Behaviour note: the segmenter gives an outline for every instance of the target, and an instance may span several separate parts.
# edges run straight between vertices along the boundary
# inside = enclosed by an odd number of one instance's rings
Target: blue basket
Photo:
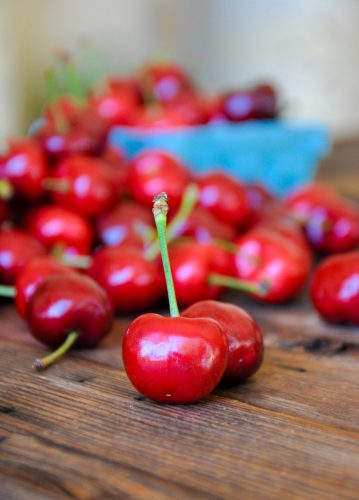
[[[108,138],[111,144],[124,150],[130,158],[146,149],[163,149],[177,156],[195,172],[202,172],[215,169],[220,169],[247,182],[260,181],[274,193],[281,195],[301,184],[310,181],[314,176],[319,159],[329,150],[330,142],[326,130],[320,125],[312,124],[308,125],[292,124],[276,121],[250,122],[242,124],[216,123],[208,125],[161,131],[121,127],[114,127]]]

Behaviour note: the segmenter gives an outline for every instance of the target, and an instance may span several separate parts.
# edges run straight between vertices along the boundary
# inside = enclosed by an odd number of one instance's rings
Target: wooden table
[[[232,389],[219,389],[202,403],[188,406],[157,405],[140,397],[130,384],[123,370],[120,349],[121,335],[128,321],[119,321],[110,337],[96,350],[70,354],[62,362],[42,374],[31,371],[32,360],[46,350],[29,336],[24,325],[16,316],[12,305],[1,308],[0,401],[0,499],[85,498],[224,498],[359,499],[359,329],[326,326],[318,319],[303,295],[296,303],[283,307],[267,307],[255,305],[242,297],[235,299],[252,311],[265,332],[266,354],[262,370],[248,382]],[[359,196],[359,143],[337,146],[320,175],[351,195]]]

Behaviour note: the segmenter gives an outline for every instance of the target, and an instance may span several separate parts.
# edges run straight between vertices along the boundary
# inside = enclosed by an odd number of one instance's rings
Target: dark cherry
[[[39,285],[48,277],[58,274],[66,274],[73,273],[76,271],[64,266],[59,262],[53,258],[45,255],[45,256],[34,257],[23,269],[18,275],[15,282],[15,303],[17,310],[21,317],[25,318],[27,304]]]
[[[91,278],[73,272],[72,274],[50,276],[41,283],[29,301],[26,310],[26,316],[32,335],[41,342],[51,347],[57,347],[65,341],[69,332],[76,331],[79,335],[75,347],[94,347],[109,331],[113,322],[112,310],[107,296],[103,289]]]
[[[241,308],[232,304],[223,303],[216,301],[206,300],[194,304],[181,313],[183,317],[200,318],[210,318],[218,322],[222,328],[228,340],[228,363],[221,380],[224,384],[236,384],[243,381],[255,373],[259,368],[262,362],[264,349],[262,333],[253,318],[245,311]]]

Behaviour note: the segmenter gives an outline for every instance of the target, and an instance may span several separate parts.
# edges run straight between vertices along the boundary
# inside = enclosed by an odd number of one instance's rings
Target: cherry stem
[[[153,213],[157,230],[158,237],[164,272],[166,281],[169,303],[170,317],[179,317],[179,311],[175,291],[168,253],[166,225],[167,223],[167,215],[169,208],[167,194],[165,193],[161,193],[155,197],[153,201]]]
[[[68,193],[70,189],[70,185],[68,180],[67,179],[59,178],[45,178],[42,182],[42,184],[43,188],[47,191],[53,191],[61,193],[66,194]]]
[[[264,296],[267,294],[270,287],[270,283],[264,280],[260,283],[256,283],[228,276],[221,275],[216,273],[211,273],[208,278],[209,284],[214,285],[240,290],[246,292],[253,293]]]
[[[75,332],[70,332],[67,337],[63,344],[50,354],[40,359],[41,358],[36,358],[32,367],[38,371],[44,370],[54,363],[61,359],[64,354],[71,348],[78,338],[79,334]]]
[[[181,232],[193,210],[197,202],[199,194],[199,189],[197,185],[191,182],[187,187],[183,195],[180,206],[176,214],[168,226],[167,231],[167,242],[173,241]],[[147,249],[145,253],[146,257],[151,260],[157,257],[159,250],[158,241],[154,241]]]
[[[60,92],[60,90],[58,86],[58,83],[54,70],[50,68],[49,68],[44,71],[45,88],[46,87],[47,96],[49,103],[55,103],[55,102],[59,96]]]
[[[0,296],[5,297],[14,298],[16,294],[16,290],[15,287],[8,285],[0,285]]]
[[[102,62],[101,58],[99,54],[95,48],[93,43],[91,39],[87,38],[81,41],[81,47],[83,55],[83,59],[85,64],[85,68],[87,72],[88,82],[88,88],[91,90],[98,86],[105,78],[105,73]]]
[[[92,260],[91,256],[87,255],[70,255],[66,254],[66,247],[59,243],[52,248],[51,255],[60,262],[64,266],[72,267],[80,269],[87,269],[91,266]]]
[[[14,190],[12,185],[8,180],[4,179],[0,179],[0,199],[4,200],[8,200],[12,198],[14,194]]]

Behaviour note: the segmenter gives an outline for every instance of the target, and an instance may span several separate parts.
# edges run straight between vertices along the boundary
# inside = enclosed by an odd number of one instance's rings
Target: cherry
[[[130,201],[125,201],[116,206],[109,212],[99,217],[96,221],[96,231],[99,239],[104,245],[111,246],[120,245],[124,243],[129,243],[139,247],[143,247],[145,236],[152,232],[153,222],[153,218],[147,209],[140,204]]]
[[[338,323],[351,323],[359,326],[359,251],[353,251],[338,255],[327,257],[317,268],[313,276],[310,290],[312,303],[321,316],[329,322]]]
[[[66,253],[73,254],[88,254],[91,249],[93,238],[93,231],[91,226],[88,221],[84,217],[69,210],[67,208],[55,205],[47,205],[36,209],[30,213],[27,219],[27,226],[31,234],[33,235],[50,250],[57,246],[64,247]]]
[[[143,92],[145,96],[163,103],[167,103],[174,100],[183,94],[187,94],[193,90],[193,86],[188,75],[184,71],[182,68],[171,63],[161,62],[146,65],[141,72],[141,83]]]
[[[118,195],[112,177],[100,159],[90,157],[83,155],[72,155],[60,162],[56,167],[54,171],[54,187],[49,182],[47,188],[54,188],[52,194],[54,201],[86,216],[97,216],[112,208],[117,203]],[[63,181],[63,187],[59,186],[59,181]]]
[[[211,300],[206,300],[194,304],[181,313],[183,317],[200,318],[210,318],[218,322],[225,332],[228,342],[228,363],[221,380],[224,384],[235,384],[246,379],[255,373],[259,368],[262,362],[264,349],[262,333],[253,318],[241,308],[232,304],[223,303]]]
[[[124,80],[117,79],[115,80],[109,81],[103,90],[93,95],[90,100],[91,106],[95,109],[97,114],[107,121],[112,125],[126,125],[131,122],[133,114],[136,112],[139,105],[139,98],[137,89],[134,86],[132,82]]]
[[[246,195],[247,202],[250,208],[250,216],[247,222],[248,227],[253,225],[260,220],[262,213],[266,214],[266,210],[269,205],[274,203],[273,196],[269,192],[262,184],[258,183],[249,183],[245,185]]]
[[[32,236],[24,231],[16,229],[4,229],[0,231],[0,283],[13,285],[18,275],[32,258],[45,254],[45,250],[41,243]]]
[[[192,237],[199,242],[208,242],[217,239],[231,241],[236,237],[236,232],[232,225],[223,222],[217,218],[207,209],[198,205],[188,217],[185,223],[181,229],[177,234],[177,236],[188,236]]]
[[[26,318],[26,307],[28,302],[37,288],[43,281],[47,277],[57,274],[63,274],[75,272],[73,270],[60,264],[58,261],[51,257],[46,255],[32,258],[19,274],[18,274],[15,282],[15,286],[0,285],[0,295],[15,298],[15,303],[17,310],[21,317]]]
[[[128,186],[128,174],[129,174],[124,154],[121,150],[108,144],[107,144],[101,155],[101,159],[105,161],[106,165],[106,169],[111,176],[114,184],[118,193],[126,193]]]
[[[96,282],[85,276],[75,273],[50,276],[39,285],[29,301],[26,310],[26,316],[32,335],[41,342],[58,350],[40,360],[35,361],[34,367],[39,370],[46,368],[61,357],[70,347],[93,347],[110,331],[113,321],[112,309],[106,294]]]
[[[277,104],[277,97],[275,89],[271,85],[267,84],[262,84],[257,86],[254,90],[256,97],[256,119],[271,119],[276,118],[278,113]]]
[[[312,260],[310,254],[297,244],[278,232],[269,228],[259,227],[249,231],[237,239],[238,251],[235,257],[235,264],[239,278],[255,283],[268,282],[268,288],[267,293],[261,295],[253,294],[256,298],[264,302],[281,302],[290,300],[304,285],[308,277]]]
[[[179,206],[183,192],[190,181],[190,173],[182,164],[168,153],[158,150],[149,150],[143,152],[138,155],[130,162],[129,169],[129,185],[130,191],[134,199],[142,204],[149,205],[156,194],[161,191],[166,191],[171,198],[174,210]]]
[[[208,318],[183,318],[179,315],[171,273],[166,243],[166,219],[168,208],[167,197],[163,193],[155,199],[153,211],[158,232],[165,275],[167,284],[171,318],[166,318],[156,314],[144,314],[133,321],[129,326],[123,338],[123,344],[122,351],[125,370],[131,382],[143,395],[157,402],[178,403],[182,404],[197,402],[211,392],[216,386],[220,380],[226,367],[228,354],[228,345],[226,337],[220,325],[215,321]]]
[[[228,121],[235,122],[239,122],[256,119],[257,117],[257,94],[252,90],[241,90],[237,91],[229,92],[222,97],[222,102],[221,111]]]
[[[303,188],[295,193],[286,200],[286,204],[291,210],[294,216],[304,223],[304,230],[307,238],[311,245],[317,250],[324,253],[333,253],[347,251],[356,247],[359,242],[359,209],[355,204],[348,201],[338,195],[333,191],[325,187],[313,185]]]
[[[197,180],[200,190],[199,204],[207,209],[222,222],[238,227],[243,226],[247,221],[250,214],[250,207],[247,200],[245,187],[241,183],[222,172],[211,172],[203,176]]]
[[[115,311],[125,313],[146,309],[155,303],[159,298],[162,292],[162,286],[159,286],[159,275],[157,263],[146,258],[137,247],[126,246],[124,247],[105,247],[98,250],[93,256],[92,263],[87,272],[95,280],[104,288],[108,295]]]
[[[19,198],[31,201],[37,200],[43,196],[43,182],[47,174],[47,168],[44,155],[40,146],[34,141],[30,139],[24,139],[20,140],[13,140],[9,141],[9,150],[6,155],[0,159],[0,178],[9,182],[14,194]]]

